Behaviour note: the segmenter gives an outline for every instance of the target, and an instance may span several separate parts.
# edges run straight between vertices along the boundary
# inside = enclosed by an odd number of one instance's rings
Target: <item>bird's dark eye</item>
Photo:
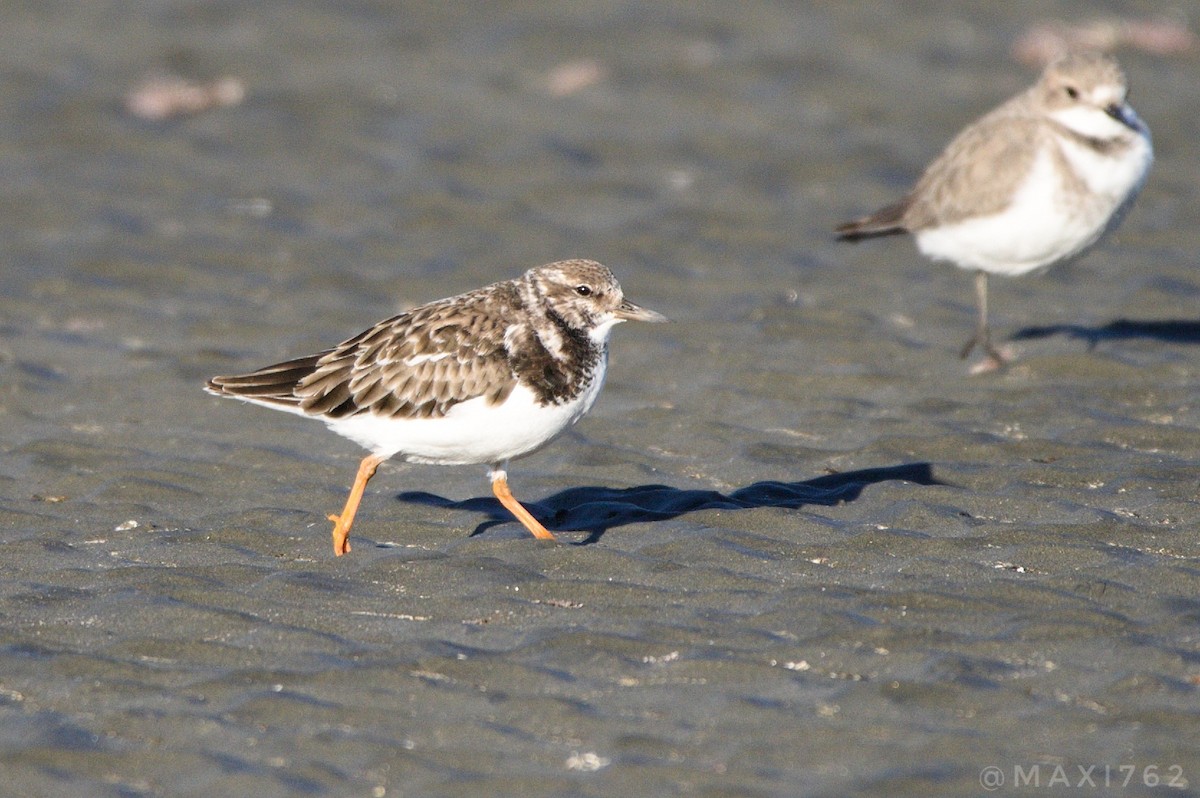
[[[1065,87],[1065,91],[1068,97],[1072,99],[1078,99],[1079,93],[1077,89],[1072,86]]]
[[[593,293],[592,288],[586,284],[582,284],[575,287],[575,292],[579,295],[584,297],[589,296]]]

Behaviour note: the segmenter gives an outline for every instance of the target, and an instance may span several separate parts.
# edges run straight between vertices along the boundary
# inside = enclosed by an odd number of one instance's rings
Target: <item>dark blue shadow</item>
[[[1089,350],[1094,348],[1100,341],[1111,340],[1146,339],[1181,344],[1200,344],[1200,320],[1151,320],[1143,321],[1118,319],[1099,327],[1065,324],[1029,327],[1024,328],[1012,334],[1012,340],[1022,340],[1039,339],[1059,335],[1087,341]]]
[[[626,488],[584,487],[567,489],[535,503],[522,503],[548,528],[555,531],[587,531],[591,533],[581,544],[595,543],[608,529],[628,524],[666,520],[691,512],[708,509],[747,509],[765,507],[796,509],[809,505],[829,506],[855,500],[866,486],[882,482],[901,480],[924,486],[948,484],[934,478],[931,464],[913,463],[826,475],[799,482],[761,481],[726,494],[710,490],[683,490],[663,485],[649,485]],[[408,492],[397,495],[400,502],[484,513],[492,519],[481,524],[471,534],[476,535],[497,524],[513,522],[513,517],[493,498],[475,498],[463,501],[454,501],[426,492]]]

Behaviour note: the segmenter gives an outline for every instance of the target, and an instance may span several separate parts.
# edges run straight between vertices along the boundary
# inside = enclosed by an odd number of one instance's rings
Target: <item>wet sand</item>
[[[1034,79],[1007,51],[1030,21],[1098,13],[1084,4],[963,3],[951,17],[936,7],[858,3],[632,4],[244,4],[133,3],[123,10],[57,2],[5,9],[0,157],[4,172],[0,341],[0,569],[0,794],[25,796],[970,795],[999,769],[1005,792],[1200,795],[1200,583],[1196,462],[1200,459],[1200,279],[1196,276],[1198,163],[1191,110],[1200,102],[1198,59],[1119,51],[1159,156],[1147,188],[1120,232],[1083,260],[1036,277],[993,282],[993,324],[1019,360],[1003,373],[971,377],[956,356],[974,321],[969,276],[922,260],[907,241],[835,245],[832,226],[897,197],[957,128]],[[385,465],[367,493],[347,557],[332,557],[325,514],[340,507],[361,452],[316,424],[204,395],[203,380],[333,344],[392,312],[575,255],[610,264],[630,296],[676,323],[617,328],[608,385],[591,414],[554,445],[510,468],[512,490],[560,535],[560,545],[536,543],[491,500],[483,469]],[[245,81],[242,103],[165,121],[137,120],[123,109],[122,95],[152,70]]]

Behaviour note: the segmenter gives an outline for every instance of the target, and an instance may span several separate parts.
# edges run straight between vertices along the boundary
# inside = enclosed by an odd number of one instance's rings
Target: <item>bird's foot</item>
[[[343,524],[343,519],[341,515],[331,514],[326,518],[334,524],[332,535],[333,548],[336,556],[341,556],[351,551],[351,547],[348,539],[350,527],[350,523]]]

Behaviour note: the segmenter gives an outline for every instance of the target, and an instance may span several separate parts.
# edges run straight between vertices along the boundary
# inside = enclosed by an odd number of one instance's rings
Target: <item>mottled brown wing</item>
[[[517,384],[505,352],[505,337],[519,302],[515,289],[504,283],[425,306],[382,322],[319,356],[311,372],[293,388],[303,412],[341,418],[367,412],[389,417],[437,417],[445,414],[454,404],[485,395],[493,404],[503,401]]]

